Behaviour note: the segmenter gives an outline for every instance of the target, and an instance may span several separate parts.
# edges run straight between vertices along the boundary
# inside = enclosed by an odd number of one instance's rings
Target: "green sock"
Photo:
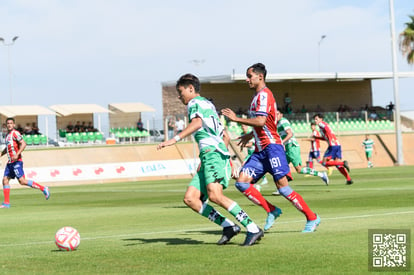
[[[307,167],[303,167],[300,172],[300,174],[309,174],[315,176],[322,176],[319,174],[321,173],[313,169]]]
[[[254,224],[253,222],[245,211],[235,202],[230,206],[231,207],[227,210],[245,227],[248,227],[248,225],[253,223]]]
[[[207,218],[211,221],[215,223],[220,226],[227,220],[222,214],[217,211],[211,206],[205,203],[204,203],[202,208],[199,213],[203,216]]]

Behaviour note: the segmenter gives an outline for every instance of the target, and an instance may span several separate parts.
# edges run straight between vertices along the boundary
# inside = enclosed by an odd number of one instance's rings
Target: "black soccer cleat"
[[[233,226],[224,227],[223,230],[223,234],[221,238],[217,243],[219,245],[223,245],[227,243],[228,242],[241,231],[240,227],[237,225],[235,225]]]
[[[349,180],[345,183],[348,185],[354,184],[353,183],[353,181],[351,180]]]
[[[246,238],[244,242],[243,246],[251,246],[260,240],[264,235],[264,234],[263,230],[259,228],[259,232],[255,233],[247,232]]]
[[[343,163],[345,163],[343,165],[348,172],[350,172],[350,168],[348,163],[345,159]]]

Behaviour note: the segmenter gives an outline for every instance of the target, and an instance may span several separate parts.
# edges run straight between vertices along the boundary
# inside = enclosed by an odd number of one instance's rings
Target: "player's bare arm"
[[[291,129],[287,129],[286,131],[287,135],[286,136],[282,141],[283,145],[284,144],[289,141],[289,139],[293,137],[293,133]]]
[[[251,140],[253,137],[253,132],[249,132],[251,133],[248,133],[239,137],[238,139],[240,139],[239,143],[238,144],[241,148],[242,150],[245,147],[251,146],[254,144],[251,141]]]
[[[261,127],[265,125],[266,119],[268,117],[264,116],[259,116],[252,118],[245,118],[239,117],[229,108],[225,108],[221,110],[221,113],[232,121],[243,124],[255,127]]]
[[[195,118],[193,118],[188,126],[180,133],[171,139],[161,143],[157,146],[157,150],[159,150],[165,147],[173,145],[179,141],[180,140],[190,135],[195,132],[202,127],[202,119],[197,117]]]

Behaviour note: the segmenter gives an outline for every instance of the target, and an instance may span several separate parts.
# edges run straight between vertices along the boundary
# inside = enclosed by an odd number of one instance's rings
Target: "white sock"
[[[259,227],[254,223],[250,223],[252,224],[248,224],[246,227],[247,231],[252,233],[256,233],[259,232]]]

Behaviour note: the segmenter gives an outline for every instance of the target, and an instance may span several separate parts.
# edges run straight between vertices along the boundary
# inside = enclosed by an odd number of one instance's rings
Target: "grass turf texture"
[[[301,233],[305,223],[304,216],[282,197],[270,196],[274,189],[274,184],[265,185],[262,190],[265,197],[283,209],[282,215],[259,243],[251,247],[241,247],[245,236],[245,230],[225,246],[217,246],[216,242],[221,237],[221,228],[184,206],[182,199],[188,180],[174,180],[58,187],[51,188],[52,195],[49,201],[45,201],[41,192],[27,188],[11,190],[11,209],[1,209],[0,274],[250,274],[368,274],[368,229],[414,229],[414,170],[412,166],[383,168],[351,170],[354,183],[350,186],[345,185],[345,178],[336,171],[331,177],[331,184],[327,186],[318,178],[295,174],[291,186],[304,197],[311,208],[321,216],[322,221],[316,233],[306,234]],[[54,243],[54,233],[63,226],[73,226],[81,233],[81,243],[79,249],[73,252],[59,252]],[[236,190],[233,184],[224,192],[238,202],[262,228],[267,214],[261,208],[254,205]],[[233,217],[218,206],[219,211],[234,221]]]

